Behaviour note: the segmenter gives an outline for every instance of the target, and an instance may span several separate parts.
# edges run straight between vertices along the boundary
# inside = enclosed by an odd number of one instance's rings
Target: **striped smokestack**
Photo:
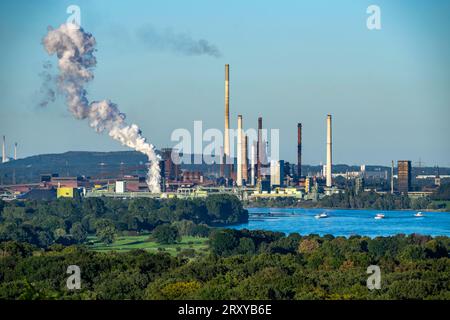
[[[230,145],[229,124],[229,64],[225,64],[225,116],[224,137],[224,155],[225,163],[228,164],[230,163]],[[231,176],[231,170],[228,170],[228,172],[226,172],[226,176],[229,177]],[[231,168],[231,163],[230,166]]]
[[[243,144],[242,123],[242,115],[238,115],[238,122],[237,143],[237,173],[236,182],[237,186],[242,186],[242,166],[243,160],[242,162],[243,154]]]
[[[331,188],[332,184],[332,119],[330,114],[328,114],[327,117],[327,153],[326,174],[326,186]]]
[[[298,179],[300,179],[302,174],[301,170],[302,160],[302,124],[300,123],[298,123],[298,132],[297,153],[297,175]]]

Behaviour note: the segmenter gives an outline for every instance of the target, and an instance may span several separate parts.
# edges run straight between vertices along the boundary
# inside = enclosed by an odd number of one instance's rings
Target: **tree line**
[[[254,201],[247,202],[246,204],[257,207],[295,207],[318,208],[331,208],[354,209],[398,210],[406,209],[419,210],[425,210],[430,209],[432,210],[443,209],[432,200],[438,196],[434,195],[431,197],[426,196],[412,199],[406,195],[386,194],[379,194],[373,191],[356,193],[349,189],[347,192],[334,194],[324,197],[315,202],[311,200],[305,201],[299,201],[298,199],[289,197],[268,199],[259,198]]]
[[[189,235],[208,236],[208,226],[219,226],[248,222],[248,211],[244,209],[237,197],[229,195],[212,195],[205,199],[174,199],[160,200],[148,198],[140,198],[128,200],[107,198],[91,198],[71,199],[63,198],[53,201],[24,201],[0,202],[0,241],[12,240],[32,244],[42,248],[46,248],[56,243],[64,245],[79,244],[86,242],[88,235],[96,235],[102,242],[111,243],[117,234],[133,232],[149,232],[157,228],[167,233],[169,224],[176,228],[180,235]],[[166,242],[172,240],[160,240]]]
[[[286,235],[275,232],[219,229],[210,234],[210,254],[187,260],[181,256],[173,257],[166,253],[149,253],[142,250],[135,250],[123,253],[111,252],[93,252],[82,246],[71,246],[53,245],[45,250],[28,244],[11,241],[0,243],[0,299],[225,299],[279,299],[283,300],[300,299],[450,299],[450,265],[448,255],[450,241],[448,237],[433,237],[416,235],[372,238],[355,236],[349,238],[317,235],[301,236],[297,234]],[[66,270],[68,265],[78,265],[81,270],[81,290],[68,290],[66,286]],[[366,283],[368,275],[366,271],[369,265],[379,265],[381,272],[381,290],[369,290]]]

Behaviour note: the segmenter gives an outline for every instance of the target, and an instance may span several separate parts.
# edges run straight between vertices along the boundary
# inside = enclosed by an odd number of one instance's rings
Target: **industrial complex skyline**
[[[183,16],[186,4],[175,1],[170,5],[141,3],[133,9],[114,3],[105,7],[96,1],[80,1],[82,26],[95,35],[98,47],[96,77],[88,88],[89,95],[96,98],[109,97],[120,104],[131,122],[136,121],[157,149],[174,146],[169,134],[178,127],[192,130],[194,121],[202,120],[205,128],[223,129],[223,65],[230,64],[232,71],[230,82],[230,128],[237,129],[238,115],[242,115],[245,127],[257,128],[259,116],[263,118],[265,129],[280,129],[280,159],[297,163],[297,124],[301,122],[302,164],[327,163],[326,150],[327,139],[325,117],[330,113],[333,118],[333,163],[390,165],[392,159],[411,159],[414,163],[420,160],[426,165],[450,166],[450,149],[447,142],[450,131],[448,124],[450,96],[447,57],[450,51],[447,40],[450,23],[445,15],[437,14],[448,3],[436,2],[433,9],[423,10],[421,1],[409,1],[402,6],[384,1],[376,2],[381,7],[383,27],[380,31],[367,30],[365,24],[367,3],[363,1],[355,4],[320,1],[315,4],[298,4],[290,0],[272,12],[264,1],[255,7],[240,6],[240,11],[232,11],[237,4],[231,0],[228,8],[219,14],[216,7],[206,2],[192,4],[198,18]],[[0,134],[7,137],[7,155],[13,157],[14,143],[18,142],[19,158],[35,154],[55,153],[73,150],[91,150],[102,151],[127,150],[105,136],[91,131],[85,123],[73,121],[67,114],[63,99],[57,99],[44,108],[36,106],[42,98],[42,64],[48,60],[40,42],[48,25],[58,26],[67,19],[66,8],[70,3],[43,1],[35,4],[20,1],[2,5],[2,30],[19,29],[25,36],[13,39],[5,30],[0,35],[3,43],[11,43],[1,54]],[[239,17],[250,9],[253,17],[246,22]],[[250,155],[252,146],[248,144],[246,153]],[[135,12],[137,7],[146,15]],[[271,46],[264,40],[270,37]],[[218,21],[212,27],[211,20]]]

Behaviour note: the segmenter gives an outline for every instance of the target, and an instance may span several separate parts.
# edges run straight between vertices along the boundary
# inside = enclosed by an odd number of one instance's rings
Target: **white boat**
[[[424,217],[424,214],[422,212],[418,212],[413,216],[418,217]]]
[[[316,220],[317,219],[326,218],[329,216],[325,213],[320,213],[322,214],[315,215]]]
[[[385,217],[385,215],[381,213],[377,214],[376,213],[375,219],[384,219]]]

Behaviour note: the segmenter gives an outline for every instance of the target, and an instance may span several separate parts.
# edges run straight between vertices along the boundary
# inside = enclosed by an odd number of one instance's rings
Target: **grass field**
[[[152,252],[156,252],[162,249],[172,255],[176,255],[186,249],[194,249],[196,253],[204,252],[208,250],[207,238],[189,237],[183,237],[181,243],[167,245],[163,245],[153,241],[149,241],[149,233],[144,235],[132,236],[120,236],[110,245],[106,245],[102,242],[98,241],[96,237],[90,237],[89,239],[92,244],[91,248],[92,250],[101,252],[114,251],[123,252],[135,249],[143,249]]]

